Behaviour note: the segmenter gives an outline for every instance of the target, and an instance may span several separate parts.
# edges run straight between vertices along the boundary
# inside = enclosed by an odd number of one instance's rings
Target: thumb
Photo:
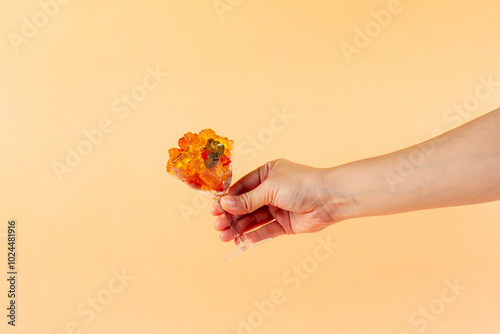
[[[269,192],[264,182],[254,189],[248,192],[242,194],[238,196],[225,196],[221,198],[222,207],[227,211],[233,214],[241,215],[253,212],[262,207],[266,205],[271,204],[271,197]]]

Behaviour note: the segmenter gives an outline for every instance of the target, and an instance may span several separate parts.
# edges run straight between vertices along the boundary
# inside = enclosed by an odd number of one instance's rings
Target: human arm
[[[500,108],[428,141],[399,151],[330,168],[320,169],[295,164],[281,159],[270,162],[252,172],[233,185],[227,197],[223,198],[222,205],[228,212],[239,215],[239,224],[243,231],[251,231],[247,236],[253,242],[280,235],[319,231],[334,223],[351,218],[390,214],[434,208],[481,203],[500,199]],[[215,228],[221,232],[221,239],[225,241],[233,240],[234,236],[227,226],[227,220],[221,216],[216,219]],[[211,211],[215,215],[221,215],[220,210],[214,206]],[[231,199],[236,203],[233,207],[229,205]]]

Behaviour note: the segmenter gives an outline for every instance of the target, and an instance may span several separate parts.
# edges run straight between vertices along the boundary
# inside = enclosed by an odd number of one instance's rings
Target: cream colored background
[[[341,42],[353,43],[355,26],[362,27],[372,19],[369,12],[386,8],[388,1],[243,1],[220,20],[211,1],[70,1],[16,53],[6,37],[9,32],[20,33],[23,19],[41,10],[37,0],[0,4],[1,27],[0,34],[0,137],[0,234],[5,232],[8,218],[18,219],[19,291],[18,327],[11,329],[1,311],[1,333],[65,333],[65,325],[75,321],[81,333],[238,333],[238,317],[245,319],[257,310],[253,301],[263,301],[274,289],[282,290],[286,298],[252,333],[418,333],[419,326],[412,325],[408,317],[440,296],[445,280],[456,280],[468,288],[426,327],[425,333],[499,333],[500,276],[500,203],[487,204],[346,221],[317,234],[281,237],[228,264],[220,261],[236,247],[219,241],[207,203],[199,202],[193,191],[166,173],[167,151],[183,133],[210,127],[241,144],[260,134],[274,116],[273,110],[284,108],[296,117],[253,157],[243,152],[234,156],[241,166],[235,172],[236,179],[268,160],[280,157],[315,166],[326,167],[389,152],[431,137],[435,128],[450,129],[454,125],[442,119],[447,109],[474,93],[480,75],[500,80],[499,1],[401,1],[403,11],[348,64],[339,47]],[[97,127],[102,118],[110,118],[116,128],[60,183],[50,165],[55,161],[64,162],[67,146],[75,147],[84,137],[81,131]],[[124,121],[111,111],[111,103],[140,84],[148,66],[170,73]],[[114,270],[123,269],[136,278],[88,323],[76,312],[77,307],[106,288]],[[294,292],[282,277],[293,266],[309,260],[318,244],[318,236],[341,244]],[[463,122],[500,106],[498,90]],[[1,309],[6,310],[6,280],[0,282]],[[2,268],[6,266],[5,238],[0,243]],[[197,211],[187,220],[181,215],[180,207]]]

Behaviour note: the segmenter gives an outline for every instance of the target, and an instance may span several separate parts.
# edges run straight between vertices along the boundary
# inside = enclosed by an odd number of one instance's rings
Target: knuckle
[[[240,196],[240,201],[242,209],[246,212],[250,212],[250,210],[252,207],[252,198],[247,194],[249,193],[245,193],[241,195]]]

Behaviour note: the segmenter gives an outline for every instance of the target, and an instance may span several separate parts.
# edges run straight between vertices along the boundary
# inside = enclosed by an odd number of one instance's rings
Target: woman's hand
[[[253,243],[269,238],[273,238],[281,235],[314,232],[319,231],[336,222],[341,220],[340,209],[343,204],[350,201],[328,192],[325,176],[326,170],[314,168],[293,163],[283,159],[279,159],[267,163],[243,177],[229,189],[228,195],[222,198],[221,203],[224,210],[236,216],[240,228]],[[228,221],[215,204],[210,211],[214,215],[219,216],[215,223],[215,229],[221,231],[220,238],[224,241],[234,240],[235,236],[229,227]]]

